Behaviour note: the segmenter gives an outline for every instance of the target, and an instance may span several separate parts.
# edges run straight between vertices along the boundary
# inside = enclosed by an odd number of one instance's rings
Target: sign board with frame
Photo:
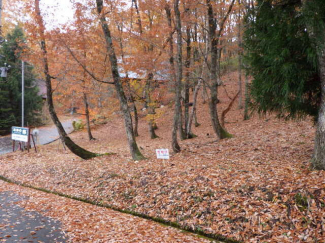
[[[170,159],[169,152],[169,150],[167,149],[156,149],[156,154],[158,159]]]
[[[11,136],[12,140],[24,142],[28,143],[29,142],[30,132],[29,128],[23,127],[12,127],[12,132]]]

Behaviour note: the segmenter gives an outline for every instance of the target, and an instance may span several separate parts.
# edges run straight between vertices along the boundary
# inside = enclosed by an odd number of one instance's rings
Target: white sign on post
[[[167,159],[171,158],[169,156],[169,150],[167,149],[156,149],[156,154],[158,159]]]
[[[29,128],[19,127],[12,127],[12,137],[11,135],[12,140],[15,140],[24,142],[28,142],[29,140]]]

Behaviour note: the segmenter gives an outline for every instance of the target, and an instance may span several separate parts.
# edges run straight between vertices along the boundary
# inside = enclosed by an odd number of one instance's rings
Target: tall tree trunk
[[[208,16],[209,30],[209,39],[211,51],[210,70],[211,83],[210,87],[210,99],[209,104],[211,120],[213,129],[218,138],[221,139],[226,138],[231,136],[221,125],[219,120],[217,108],[218,98],[218,88],[219,84],[218,69],[218,61],[219,53],[218,48],[219,40],[221,36],[226,20],[230,13],[235,0],[232,1],[230,6],[226,15],[223,19],[220,25],[219,30],[217,35],[216,30],[217,28],[215,16],[211,2],[211,0],[206,0]]]
[[[149,122],[148,122],[150,138],[153,139],[158,138],[158,137],[155,132],[155,131],[157,127],[153,117],[155,113],[155,108],[152,104],[151,99],[151,94],[152,90],[151,87],[153,80],[153,75],[152,70],[148,71],[148,76],[144,91],[145,97],[145,107],[146,107],[148,111],[147,115],[149,116]],[[141,17],[138,5],[137,0],[131,0],[134,4],[136,10],[140,36],[142,36],[143,32],[142,23]],[[150,44],[148,48],[145,44],[144,48],[144,52],[153,52],[154,48],[153,44]],[[150,26],[150,30],[152,29],[153,21],[153,19],[149,17]]]
[[[2,33],[2,0],[0,0],[0,36],[1,42],[3,40]]]
[[[172,137],[172,147],[174,152],[178,152],[180,151],[180,147],[177,140],[177,133],[179,124],[181,120],[179,116],[179,114],[181,111],[181,106],[180,99],[181,97],[180,84],[177,77],[176,72],[174,60],[174,50],[172,24],[172,18],[170,6],[169,7],[168,2],[165,7],[166,14],[168,25],[170,29],[169,36],[169,61],[171,69],[171,78],[172,82],[171,82],[175,88],[175,111],[173,124]]]
[[[134,122],[134,135],[135,137],[139,136],[138,130],[138,126],[139,120],[137,109],[135,102],[133,102],[133,106]]]
[[[150,138],[153,139],[158,138],[158,137],[155,132],[155,119],[154,121],[155,108],[151,100],[151,87],[153,80],[153,74],[151,73],[149,73],[145,88],[146,90],[146,99],[148,106],[148,112],[149,120],[148,124],[149,126],[149,130]]]
[[[219,74],[218,67],[218,63],[219,53],[218,48],[219,40],[221,36],[225,23],[231,11],[234,4],[235,0],[232,0],[231,4],[226,15],[220,24],[218,35],[216,32],[217,28],[215,16],[212,5],[210,0],[206,0],[206,2],[208,9],[209,34],[209,39],[211,51],[210,70],[211,83],[210,88],[210,99],[209,104],[211,120],[213,129],[218,138],[221,139],[226,138],[231,136],[221,125],[219,120],[217,107],[218,99],[218,91],[219,81],[218,72]]]
[[[180,140],[182,140],[186,139],[186,136],[183,124],[184,124],[184,118],[182,108],[182,99],[184,103],[184,99],[182,97],[182,85],[181,83],[179,89],[180,95],[180,102],[179,113],[179,117],[178,122],[179,120],[178,131]]]
[[[322,53],[319,54],[319,67],[320,71],[321,87],[321,101],[320,108],[318,113],[318,117],[316,134],[314,148],[314,152],[312,162],[312,166],[314,169],[321,170],[325,170],[325,48],[323,48]]]
[[[87,132],[89,140],[95,140],[91,132],[90,121],[89,102],[88,104],[87,94],[84,91],[83,96],[83,98],[85,109],[86,120]]]
[[[83,99],[85,110],[86,121],[87,131],[88,136],[89,140],[95,140],[91,132],[90,122],[90,118],[89,105],[87,95],[85,91],[86,90],[84,90],[83,95]],[[87,75],[85,70],[84,69],[82,84],[83,82],[83,89],[87,89],[86,88],[86,77]],[[86,67],[86,60],[87,56],[86,52],[86,48],[84,45],[84,52],[85,64],[84,64]]]
[[[47,92],[47,103],[52,120],[56,126],[61,139],[64,144],[68,147],[71,152],[80,157],[84,159],[89,159],[97,156],[100,154],[93,153],[86,150],[74,143],[67,134],[64,129],[55,111],[54,106],[52,95],[53,91],[52,92],[51,80],[52,78],[49,72],[49,69],[47,55],[47,51],[45,37],[45,28],[41,14],[39,6],[39,0],[35,0],[35,8],[37,19],[37,23],[39,28],[39,32],[41,39],[41,46],[44,72],[45,76],[45,80]]]
[[[166,15],[169,29],[170,29],[169,34],[169,62],[171,70],[171,83],[174,84],[176,83],[176,74],[174,62],[174,50],[173,39],[172,22],[171,10],[169,4],[168,6],[168,2],[165,6]]]
[[[248,120],[249,118],[248,109],[249,109],[248,105],[249,107],[249,92],[248,87],[249,89],[248,84],[248,76],[249,75],[245,74],[245,96],[244,111],[244,120]]]
[[[135,137],[139,136],[138,129],[138,123],[139,121],[137,109],[134,96],[133,96],[131,92],[130,81],[128,78],[128,74],[126,75],[127,79],[127,85],[129,96],[130,103],[132,104],[134,119],[133,118],[134,128],[134,135]]]
[[[182,39],[181,24],[181,20],[179,8],[179,0],[174,0],[174,8],[176,24],[177,40],[177,70],[176,74],[175,95],[175,106],[174,121],[172,135],[172,145],[173,151],[176,153],[181,151],[180,147],[177,140],[177,131],[179,127],[179,121],[181,109],[181,105],[180,101],[181,97],[181,91],[182,69]]]
[[[324,33],[325,27],[325,22],[323,8],[318,14],[316,10],[316,13],[319,17],[318,18],[319,23],[317,23],[321,29],[315,30],[316,26],[311,25],[307,20],[306,23],[306,27],[310,40],[314,43],[318,50],[318,59],[319,71],[321,90],[321,101],[318,113],[316,134],[315,136],[314,149],[312,161],[312,168],[319,170],[325,170],[325,37]],[[303,0],[302,3],[304,8],[308,8],[307,3],[312,4],[309,6],[318,7],[317,3],[313,0]],[[311,11],[310,9],[306,11]]]
[[[116,56],[112,40],[111,33],[108,26],[104,13],[102,13],[103,7],[103,0],[96,0],[97,11],[99,15],[100,19],[101,26],[104,34],[107,47],[107,52],[108,52],[111,65],[111,70],[117,95],[119,99],[120,105],[120,109],[123,113],[126,131],[128,141],[131,154],[134,160],[141,160],[145,158],[140,151],[136,142],[133,129],[132,118],[128,107],[128,103],[122,86],[118,69],[118,65]]]
[[[191,116],[189,117],[189,121],[186,128],[187,129],[186,132],[188,137],[186,138],[192,138],[193,136],[191,131],[192,123],[193,119],[196,119],[196,108],[198,92],[200,88],[202,80],[199,80],[195,88],[193,96],[193,106]],[[197,121],[196,122],[197,124]]]
[[[191,136],[188,132],[187,134],[188,129],[187,129],[189,122],[189,107],[190,87],[190,74],[191,56],[191,38],[190,25],[191,24],[187,23],[186,32],[186,57],[185,66],[186,70],[185,75],[184,96],[184,118],[185,132],[185,136],[186,138],[190,138]],[[187,12],[190,10],[186,9],[186,13]]]
[[[131,89],[129,75],[128,76],[128,71],[127,69],[125,70],[126,74],[126,78],[128,94],[128,99],[132,106],[133,110],[134,117],[133,121],[134,127],[133,133],[134,131],[134,136],[137,137],[139,136],[138,129],[138,114],[134,96],[132,93]],[[122,26],[118,26],[119,32],[120,30],[121,37],[118,39],[119,41],[121,52],[122,61],[124,65],[125,66],[126,66],[124,56],[124,49],[122,39],[123,27],[123,23]]]
[[[241,25],[242,27],[241,18],[241,11],[239,8],[238,13],[238,20],[239,18],[238,27],[238,49],[239,47],[238,56],[238,87],[239,91],[238,102],[238,109],[242,109],[243,108],[242,99],[242,49],[241,51],[242,46],[242,42],[241,33],[242,30]],[[238,0],[239,5],[241,5],[241,2],[242,1]]]

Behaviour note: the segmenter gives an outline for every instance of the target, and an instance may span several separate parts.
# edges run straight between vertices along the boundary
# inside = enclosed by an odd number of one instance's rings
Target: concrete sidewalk
[[[57,129],[54,124],[53,126],[38,128],[39,132],[36,143],[36,145],[42,145],[50,143],[58,139],[59,135]],[[10,134],[9,136],[0,137],[0,154],[4,154],[12,152],[12,142]],[[73,128],[72,123],[73,119],[65,121],[62,124],[65,130],[68,134],[72,132]]]

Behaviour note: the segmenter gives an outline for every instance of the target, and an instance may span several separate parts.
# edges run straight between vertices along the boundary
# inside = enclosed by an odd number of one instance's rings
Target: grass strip
[[[0,180],[13,184],[40,191],[58,196],[67,198],[93,205],[113,210],[122,213],[135,216],[141,218],[153,221],[161,224],[165,226],[168,226],[184,231],[184,232],[193,234],[211,241],[215,241],[227,243],[240,243],[242,242],[231,238],[229,238],[219,234],[207,233],[201,229],[197,228],[194,229],[188,226],[183,226],[176,222],[169,221],[161,218],[148,216],[148,215],[136,212],[131,210],[121,209],[114,206],[102,203],[91,201],[91,200],[78,197],[69,195],[59,192],[53,191],[43,188],[37,187],[16,181],[10,179],[0,175]]]

